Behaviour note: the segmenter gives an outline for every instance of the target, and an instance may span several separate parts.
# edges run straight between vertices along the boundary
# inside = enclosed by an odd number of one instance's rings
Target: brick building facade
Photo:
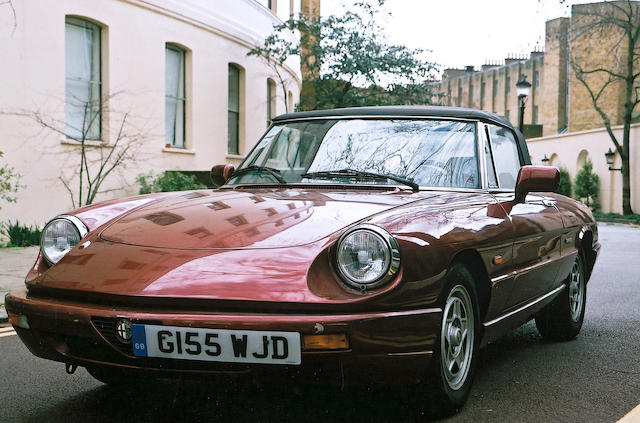
[[[569,61],[570,54],[575,58],[580,53],[580,59],[600,63],[604,67],[615,69],[618,63],[622,63],[623,46],[617,45],[619,34],[595,32],[588,37],[576,37],[571,35],[579,25],[584,25],[584,14],[592,7],[606,7],[601,3],[573,5],[571,17],[554,19],[546,22],[544,51],[535,51],[526,56],[507,57],[502,64],[485,64],[477,71],[472,65],[462,69],[446,69],[441,81],[434,83],[434,88],[444,95],[442,102],[446,105],[480,109],[503,115],[516,125],[518,121],[518,103],[515,85],[521,75],[526,75],[528,81],[532,84],[531,93],[527,101],[524,119],[526,137],[547,136],[559,133],[579,131],[603,127],[603,121],[594,108],[588,92],[576,78]],[[603,97],[602,106],[614,125],[622,124],[623,92],[618,85],[612,84]]]

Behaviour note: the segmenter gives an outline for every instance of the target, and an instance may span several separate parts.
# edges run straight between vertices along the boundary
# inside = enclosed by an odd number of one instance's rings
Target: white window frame
[[[240,155],[240,130],[241,110],[242,70],[238,65],[229,62],[228,67],[228,124],[228,128],[232,125],[231,117],[235,115],[235,139],[232,139],[232,132],[228,130],[228,136],[227,153],[231,155]],[[231,74],[232,68],[237,74],[237,85],[236,90],[237,94],[237,98],[235,102],[237,104],[237,108],[233,108],[231,98],[232,93],[231,78]]]
[[[100,26],[81,18],[68,16],[65,19],[65,53],[66,57],[65,74],[65,134],[70,138],[76,141],[95,140],[102,140],[102,51],[101,46],[102,30]],[[85,35],[91,35],[86,39],[90,44],[87,49],[87,45],[80,47],[80,51],[71,51],[72,41],[70,30],[80,29],[86,31]],[[71,65],[78,62],[77,58],[84,58],[83,69],[72,68]],[[84,91],[82,99],[74,95],[73,91],[78,92]]]
[[[167,42],[165,50],[165,139],[166,145],[172,148],[186,148],[186,120],[187,112],[186,89],[186,52],[183,48]],[[174,90],[170,92],[169,70],[171,53],[178,53],[178,80]],[[176,107],[169,107],[172,103]]]

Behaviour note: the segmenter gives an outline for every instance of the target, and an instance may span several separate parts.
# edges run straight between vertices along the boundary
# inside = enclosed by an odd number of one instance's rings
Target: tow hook
[[[69,363],[65,363],[66,373],[70,375],[74,373],[75,373],[76,369],[77,369],[77,365],[74,365]]]

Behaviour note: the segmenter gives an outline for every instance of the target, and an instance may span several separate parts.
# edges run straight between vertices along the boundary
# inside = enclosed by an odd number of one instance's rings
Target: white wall
[[[228,63],[236,63],[245,69],[245,86],[243,91],[244,117],[241,121],[240,153],[245,154],[266,129],[266,86],[268,77],[275,79],[266,65],[260,59],[246,56],[247,51],[269,33],[278,19],[255,0],[149,0],[145,1],[131,0],[14,0],[17,18],[15,31],[5,23],[13,21],[8,8],[0,8],[0,40],[3,58],[0,68],[0,150],[5,154],[0,163],[10,163],[22,176],[23,189],[19,191],[17,204],[1,203],[0,221],[15,220],[29,224],[43,224],[50,218],[71,208],[70,197],[58,178],[62,172],[78,169],[79,147],[71,144],[60,134],[45,129],[31,118],[14,116],[18,112],[31,116],[37,112],[64,128],[65,72],[65,15],[74,15],[94,21],[103,27],[103,93],[111,96],[104,122],[103,141],[113,143],[125,113],[129,113],[127,131],[143,139],[137,143],[136,159],[113,174],[103,187],[112,190],[99,196],[98,200],[137,194],[136,175],[153,170],[157,173],[167,170],[208,170],[212,165],[227,162],[239,164],[240,157],[227,155],[227,91]],[[164,123],[165,103],[165,45],[168,41],[187,48],[187,146],[185,150],[165,149]],[[299,94],[299,70],[294,63],[286,69],[291,78],[289,89],[293,92],[296,104]],[[285,113],[285,106],[281,90],[277,90],[276,114]]]
[[[602,212],[622,213],[622,176],[620,171],[609,171],[604,153],[610,148],[615,151],[614,146],[605,129],[597,129],[531,139],[527,141],[533,164],[544,164],[540,161],[546,156],[552,160],[546,164],[566,168],[573,179],[580,167],[581,163],[586,155],[593,163],[594,172],[598,174],[600,181],[600,200],[602,207]],[[631,175],[631,202],[632,208],[636,213],[640,212],[640,172],[632,164],[640,162],[640,149],[638,145],[640,138],[640,124],[634,124],[631,129],[630,139]],[[622,142],[622,126],[612,128],[619,142]],[[614,168],[621,168],[620,156],[616,152]]]

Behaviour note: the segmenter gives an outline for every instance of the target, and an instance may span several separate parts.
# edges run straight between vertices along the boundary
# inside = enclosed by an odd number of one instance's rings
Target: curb
[[[640,227],[640,223],[636,222],[635,220],[620,218],[596,218],[596,222],[611,223],[622,224],[630,226]]]

